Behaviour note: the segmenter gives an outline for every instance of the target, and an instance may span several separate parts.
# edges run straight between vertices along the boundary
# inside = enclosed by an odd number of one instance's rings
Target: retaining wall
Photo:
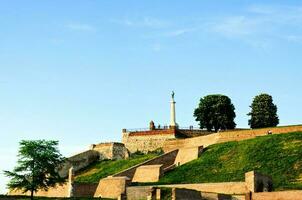
[[[62,198],[66,197],[70,197],[70,185],[69,183],[65,183],[61,185],[57,185],[54,187],[49,188],[47,191],[41,190],[40,190],[34,194],[35,196],[48,197],[62,197]],[[94,194],[96,190],[98,184],[78,183],[73,183],[73,196],[76,197],[93,197]],[[24,193],[20,190],[13,190],[9,192],[9,195],[23,196],[24,195],[29,196],[30,194],[30,192]]]
[[[274,134],[282,134],[292,132],[301,132],[302,130],[302,125],[297,125],[299,126],[277,127],[272,128],[254,129],[250,130],[230,131],[222,132],[218,133],[214,133],[209,135],[196,137],[192,138],[182,139],[172,140],[168,140],[164,142],[163,147],[164,151],[167,152],[176,149],[187,147],[201,146],[206,147],[213,144],[226,142],[233,141],[239,141],[254,138],[258,136],[262,136],[267,135],[268,131],[271,131],[273,135]]]
[[[271,192],[266,192],[256,193],[252,193],[251,198],[251,200],[302,200],[302,190],[299,190],[295,191],[289,191]]]
[[[177,156],[178,150],[174,150],[165,154],[152,159],[145,162],[139,164],[126,170],[125,170],[114,175],[112,176],[116,177],[125,176],[132,180],[134,175],[137,168],[144,165],[158,165],[162,164],[162,166],[163,170],[164,170],[174,164],[176,156]]]
[[[69,169],[70,169],[72,166],[75,172],[86,167],[99,159],[99,153],[93,150],[87,150],[75,155],[68,158],[67,158],[65,162],[59,171],[60,176],[63,177],[67,177]]]

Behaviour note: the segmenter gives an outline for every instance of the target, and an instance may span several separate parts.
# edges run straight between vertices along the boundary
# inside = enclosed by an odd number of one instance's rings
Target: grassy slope
[[[75,180],[76,182],[87,183],[98,183],[100,179],[101,179],[119,172],[138,164],[150,159],[151,159],[159,155],[158,153],[148,153],[150,154],[142,155],[132,155],[129,159],[125,160],[106,160],[97,162],[91,165],[76,175],[76,179]]]
[[[160,179],[160,183],[164,184],[169,183],[192,183],[213,182],[244,181],[244,173],[252,170],[256,170],[263,173],[271,175],[273,179],[275,190],[290,189],[302,189],[302,132],[297,133],[292,133],[276,135],[271,135],[238,142],[231,142],[209,146],[199,159],[193,161],[177,168],[170,172]]]

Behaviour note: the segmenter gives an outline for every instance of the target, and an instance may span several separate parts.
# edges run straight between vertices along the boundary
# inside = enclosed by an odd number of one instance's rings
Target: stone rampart
[[[70,169],[72,166],[75,172],[86,167],[99,159],[99,153],[93,150],[87,150],[75,155],[68,158],[67,158],[65,162],[59,171],[60,176],[63,177],[67,177],[69,169]]]
[[[233,141],[239,141],[254,138],[258,136],[262,136],[267,135],[270,130],[273,134],[282,134],[292,132],[297,132],[302,131],[302,125],[297,126],[276,127],[272,128],[254,129],[249,130],[231,131],[222,132],[218,133],[214,133],[209,135],[196,137],[192,138],[183,139],[169,140],[165,141],[163,145],[163,150],[166,152],[176,149],[187,147],[201,146],[206,147],[213,144],[226,142]]]
[[[153,186],[155,187],[159,187],[176,188],[185,189],[194,190],[202,192],[214,193],[229,194],[244,194],[248,193],[248,191],[245,182],[224,182],[220,183],[210,183],[190,184],[180,184],[164,185],[160,186],[160,185]]]
[[[127,149],[126,149],[124,144],[120,143],[112,142],[108,143],[92,144],[90,148],[90,149],[74,155],[66,159],[65,163],[63,165],[59,171],[61,177],[67,177],[68,173],[68,171],[72,166],[74,170],[74,172],[76,172],[88,166],[94,162],[98,160],[111,159],[123,159],[128,158],[129,155]]]
[[[112,160],[120,159],[124,159],[129,157],[128,151],[123,143],[111,142],[107,143],[91,144],[91,150],[93,150],[99,153],[99,158],[100,160],[107,159],[114,159]]]
[[[175,129],[165,129],[163,130],[153,130],[149,131],[129,132],[125,132],[123,133],[122,142],[128,150],[132,153],[139,151],[146,153],[149,151],[153,151],[159,148],[162,148],[165,141],[168,140],[175,139]]]

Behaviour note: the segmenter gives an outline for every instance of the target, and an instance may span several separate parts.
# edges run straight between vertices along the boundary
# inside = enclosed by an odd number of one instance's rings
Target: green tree
[[[200,127],[201,128],[205,128],[209,131],[215,130],[216,133],[219,129],[225,130],[226,129],[234,129],[236,126],[236,122],[235,124],[234,119],[236,116],[235,111],[234,113],[235,108],[233,104],[232,103],[230,98],[224,95],[216,94],[218,95],[209,95],[202,98],[200,100],[198,108],[196,108],[194,112],[194,116],[199,123]]]
[[[259,95],[254,97],[253,101],[250,107],[251,107],[251,112],[247,114],[249,115],[247,116],[251,116],[251,117],[248,122],[251,128],[256,128],[273,127],[277,126],[279,123],[279,119],[277,113],[277,107],[273,102],[273,97],[268,94],[261,94]]]
[[[47,190],[48,188],[53,186],[57,183],[62,183],[66,180],[59,176],[57,168],[63,163],[64,159],[60,153],[57,147],[59,141],[54,141],[36,140],[32,141],[22,140],[20,143],[17,165],[13,171],[4,171],[5,175],[11,178],[8,184],[8,189],[19,189],[24,192],[30,191],[31,195],[31,199],[33,199],[34,193],[39,190]]]

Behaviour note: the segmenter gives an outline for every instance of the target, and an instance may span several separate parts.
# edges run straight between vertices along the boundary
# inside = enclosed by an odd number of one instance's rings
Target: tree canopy
[[[251,128],[256,128],[273,127],[277,126],[279,123],[279,119],[277,113],[277,106],[273,103],[273,99],[271,95],[267,94],[261,94],[259,95],[254,97],[253,101],[250,107],[251,107],[251,112],[247,114],[251,117],[248,122]]]
[[[234,104],[233,106],[230,98],[224,95],[217,94],[215,95],[209,95],[204,97],[200,99],[199,106],[195,109],[194,114],[194,116],[199,123],[200,127],[201,128],[205,128],[209,131],[213,130],[217,132],[220,128],[222,130],[229,129],[233,129],[236,127],[236,123],[234,121],[235,117],[236,117]]]
[[[33,140],[35,141],[22,140],[20,144],[17,165],[13,171],[4,171],[5,175],[11,178],[8,184],[8,189],[19,189],[24,192],[31,191],[31,199],[33,199],[33,195],[35,191],[42,190],[46,190],[50,187],[55,185],[56,183],[60,183],[64,182],[64,179],[60,177],[57,170],[64,160],[63,156],[59,152],[57,146],[59,141]]]

